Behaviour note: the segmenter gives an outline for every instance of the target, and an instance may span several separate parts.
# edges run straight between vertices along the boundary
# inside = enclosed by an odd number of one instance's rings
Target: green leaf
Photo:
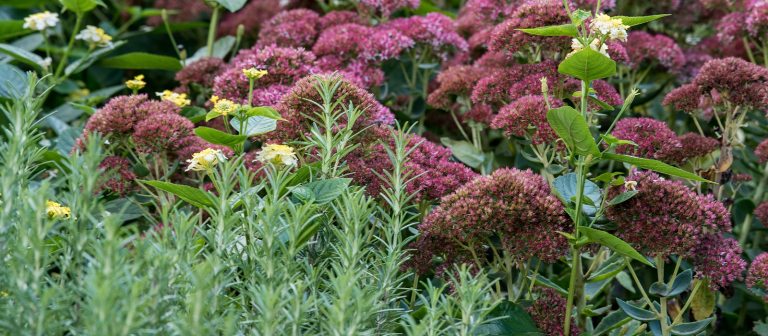
[[[25,93],[27,85],[27,75],[15,66],[7,64],[0,63],[0,98],[12,100],[13,99],[21,99]]]
[[[634,165],[640,168],[647,169],[673,176],[681,177],[690,180],[709,183],[715,183],[690,172],[684,170],[667,164],[656,160],[642,158],[626,155],[611,153],[603,153],[603,158],[616,161],[627,163],[631,165]]]
[[[141,52],[133,52],[101,60],[100,65],[107,68],[128,69],[157,70],[177,71],[182,69],[182,66],[178,59],[172,57],[147,53]]]
[[[88,68],[96,61],[100,59],[107,54],[115,50],[126,43],[126,41],[117,41],[110,46],[99,49],[89,54],[85,57],[76,60],[68,65],[65,69],[65,74],[70,75],[78,73]]]
[[[607,247],[620,254],[638,261],[649,266],[654,267],[646,258],[627,243],[619,238],[607,232],[587,227],[581,227],[577,230],[587,236],[590,242],[595,242]]]
[[[767,322],[760,321],[756,321],[754,324],[753,331],[760,336],[768,336],[768,324],[765,323]]]
[[[216,111],[211,111],[205,114],[205,121],[207,122],[220,116],[222,114]]]
[[[696,321],[703,320],[710,316],[714,313],[716,302],[716,296],[714,291],[709,288],[708,280],[704,279],[695,279],[694,283],[701,281],[705,282],[698,286],[699,287],[691,301],[691,311]]]
[[[23,29],[24,20],[2,20],[0,23],[0,41],[4,40],[18,36],[25,35],[30,33],[30,31]]]
[[[564,24],[562,25],[545,26],[543,27],[529,28],[517,29],[530,35],[543,36],[549,36],[551,37],[558,36],[578,37],[578,30],[576,26],[572,24]]]
[[[258,135],[273,131],[277,128],[277,121],[271,118],[259,116],[252,117],[248,117],[245,122],[245,125],[243,135],[252,136]],[[240,130],[241,121],[235,117],[230,120],[230,125],[236,130]]]
[[[539,274],[535,275],[535,279],[533,274],[529,274],[527,279],[534,281],[538,285],[554,289],[563,296],[568,296],[568,291],[560,286],[556,284],[547,278]]]
[[[564,106],[559,108],[549,110],[546,117],[550,125],[559,137],[562,138],[570,150],[577,154],[586,155],[591,154],[596,157],[600,157],[601,153],[597,146],[586,122],[579,112],[569,106]]]
[[[615,276],[625,268],[627,264],[626,259],[620,254],[616,253],[602,263],[600,267],[593,273],[590,276],[587,280],[590,281],[598,281],[602,280],[609,279]]]
[[[687,323],[683,323],[676,325],[671,328],[672,335],[680,335],[685,336],[692,335],[696,335],[709,325],[710,322],[714,320],[714,317],[711,317],[704,320],[693,322]]]
[[[608,202],[608,206],[614,206],[622,203],[630,199],[636,195],[639,191],[635,190],[630,190],[622,193],[618,195],[614,198],[612,199]]]
[[[590,48],[585,48],[573,54],[560,63],[558,67],[558,71],[563,74],[572,76],[583,81],[591,81],[612,76],[616,71],[616,63],[608,57]]]
[[[537,327],[535,323],[525,309],[520,305],[506,300],[497,305],[489,314],[487,319],[492,321],[484,323],[476,328],[474,335],[496,336],[507,335],[532,336],[545,336]]]
[[[314,197],[314,202],[318,204],[325,204],[331,202],[343,193],[348,187],[351,181],[349,178],[334,178],[330,179],[314,181],[293,189],[295,193],[298,188],[299,192],[305,193],[307,191],[311,192]],[[300,197],[306,197],[306,195],[302,195]]]
[[[670,16],[670,14],[656,14],[658,15],[640,16],[615,16],[613,17],[621,20],[624,25],[630,26],[634,26],[646,23],[657,20],[664,17]]]
[[[473,145],[467,141],[459,140],[455,140],[445,137],[441,138],[442,144],[451,149],[452,153],[458,160],[472,168],[479,168],[485,160],[485,154],[481,152]]]
[[[225,36],[215,41],[213,47],[213,53],[212,57],[222,59],[231,51],[234,46],[236,42],[236,38],[232,36]],[[208,56],[208,50],[207,46],[206,46],[199,49],[190,57],[185,60],[185,65],[188,65]]]
[[[262,106],[258,107],[254,107],[248,108],[245,112],[246,116],[253,117],[258,116],[278,120],[284,120],[280,114],[272,107],[268,106]]]
[[[658,318],[656,314],[651,311],[635,306],[617,298],[617,302],[620,308],[628,315],[634,319],[641,321],[652,321]]]
[[[620,327],[631,321],[631,319],[625,312],[621,310],[617,310],[610,313],[602,319],[593,332],[593,336],[599,336],[604,334],[610,331]]]
[[[0,52],[5,54],[20,62],[27,64],[39,71],[43,70],[42,69],[43,58],[31,52],[15,46],[8,44],[4,44],[0,43]]]
[[[665,297],[672,297],[677,295],[683,292],[690,286],[692,279],[692,271],[689,269],[684,271],[677,275],[671,286],[668,286],[667,284],[656,282],[651,285],[649,289],[649,293],[660,296]]]
[[[577,175],[574,173],[569,173],[558,177],[553,180],[552,185],[562,200],[574,203],[577,195],[578,186],[577,183]],[[594,216],[598,209],[596,206],[602,202],[602,194],[600,188],[594,183],[588,180],[585,180],[583,198],[583,203],[582,208],[583,212],[589,216]]]
[[[195,128],[194,133],[208,142],[213,144],[222,145],[232,148],[241,144],[248,138],[244,135],[234,135],[217,130],[212,128],[202,126]]]
[[[106,7],[104,3],[100,0],[60,0],[61,3],[66,10],[69,10],[79,15],[83,14],[94,9],[98,5]]]
[[[189,186],[160,181],[150,180],[139,180],[142,182],[156,188],[173,194],[194,206],[200,208],[213,207],[213,203],[211,200],[211,193]]]
[[[247,0],[212,0],[217,3],[218,3],[223,7],[230,11],[231,12],[235,12],[239,10],[245,5],[246,1]]]

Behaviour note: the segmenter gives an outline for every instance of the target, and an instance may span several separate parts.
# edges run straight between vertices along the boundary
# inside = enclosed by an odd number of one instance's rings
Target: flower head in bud
[[[225,158],[221,150],[217,150],[210,148],[204,150],[193,154],[191,159],[185,161],[189,164],[185,171],[210,171],[213,167],[217,165],[220,157]]]
[[[145,87],[146,83],[143,79],[144,79],[144,75],[137,75],[132,79],[125,82],[125,85],[130,89],[134,91],[137,91]]]
[[[161,100],[165,101],[169,101],[179,107],[183,107],[188,105],[192,102],[187,97],[187,93],[179,93],[168,90],[163,90],[165,91],[156,93],[157,96],[161,98]]]
[[[103,29],[92,25],[88,25],[87,27],[78,33],[75,37],[77,39],[82,40],[88,43],[92,46],[96,46],[105,47],[111,45],[112,37],[106,33]]]
[[[41,31],[51,28],[55,27],[59,21],[58,14],[49,12],[48,10],[43,12],[37,13],[27,16],[24,20],[23,28],[32,30]]]
[[[622,19],[614,18],[600,12],[591,22],[591,30],[595,33],[609,38],[615,40],[626,42],[627,38],[627,30],[629,26],[623,24]]]
[[[242,70],[243,74],[250,80],[255,80],[260,78],[268,74],[268,71],[264,70],[257,69],[254,67],[250,67],[252,68],[247,68]]]
[[[63,219],[70,218],[71,214],[71,210],[69,207],[63,206],[59,203],[48,200],[46,203],[46,213],[50,219]]]
[[[213,96],[210,100],[214,105],[212,112],[217,114],[226,116],[231,114],[235,112],[240,106],[240,105],[228,99],[221,99],[217,96]]]
[[[273,144],[266,144],[257,155],[256,160],[265,164],[268,163],[272,163],[278,165],[293,166],[297,164],[297,158],[293,148],[287,145]]]

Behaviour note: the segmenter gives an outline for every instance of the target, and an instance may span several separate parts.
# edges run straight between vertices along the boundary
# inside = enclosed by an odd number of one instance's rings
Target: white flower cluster
[[[599,52],[607,57],[610,57],[608,53],[608,46],[604,43],[600,46],[600,39],[594,39],[590,44],[591,49]],[[580,40],[576,38],[573,38],[571,48],[572,46],[572,52],[567,55],[566,58],[569,57],[575,53],[584,49],[584,46]],[[598,47],[599,44],[599,49]]]
[[[38,13],[27,16],[24,20],[23,28],[32,30],[41,31],[51,28],[55,27],[59,21],[58,14],[49,12],[50,11],[46,11]]]
[[[629,26],[623,24],[622,20],[618,18],[613,18],[605,14],[600,13],[591,21],[590,25],[592,32],[602,36],[605,36],[612,40],[618,40],[624,42],[627,40],[627,30]]]
[[[76,39],[84,41],[92,45],[97,46],[105,47],[111,45],[112,37],[105,33],[104,29],[89,25],[87,27],[78,33],[75,37]]]

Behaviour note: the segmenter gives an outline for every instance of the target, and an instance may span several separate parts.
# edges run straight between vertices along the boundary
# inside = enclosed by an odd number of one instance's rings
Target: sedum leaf
[[[597,146],[586,122],[580,113],[570,106],[564,106],[556,109],[552,109],[547,112],[547,120],[550,125],[558,136],[563,139],[569,149],[577,154],[584,155],[591,154],[596,157],[600,157],[601,153]]]

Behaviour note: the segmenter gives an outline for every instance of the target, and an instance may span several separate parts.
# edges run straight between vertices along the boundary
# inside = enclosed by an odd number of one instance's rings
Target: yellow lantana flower
[[[179,107],[183,107],[191,104],[191,100],[187,98],[187,93],[178,93],[168,90],[161,91],[155,94],[163,100],[169,101],[173,103]]]
[[[250,68],[244,69],[243,68],[243,73],[248,79],[253,80],[258,79],[268,74],[268,71],[264,70],[257,69],[253,67]]]
[[[593,19],[590,25],[592,31],[601,35],[609,37],[611,39],[626,42],[628,25],[624,25],[622,20],[619,18],[614,18],[603,13],[600,13]]]
[[[185,171],[210,171],[213,167],[217,165],[220,157],[224,158],[223,153],[219,150],[215,150],[211,148],[208,148],[204,150],[193,154],[192,158],[185,161],[189,164]]]
[[[46,213],[50,219],[61,219],[70,218],[71,214],[71,210],[69,207],[63,206],[59,203],[48,200],[46,203]]]
[[[287,145],[273,144],[268,144],[263,147],[261,151],[257,155],[256,160],[265,164],[270,163],[279,165],[294,166],[297,164],[297,157],[293,148]]]
[[[214,105],[212,111],[221,115],[226,116],[236,111],[240,106],[240,105],[230,100],[226,99],[221,99],[217,96],[213,96],[210,100]]]
[[[125,85],[130,89],[134,91],[137,91],[145,87],[146,83],[143,79],[144,79],[144,75],[137,75],[132,79],[125,82]]]

